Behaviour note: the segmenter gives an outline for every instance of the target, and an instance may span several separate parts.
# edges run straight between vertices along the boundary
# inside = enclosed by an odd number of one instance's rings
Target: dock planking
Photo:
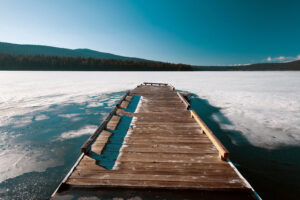
[[[209,191],[230,191],[230,195],[235,191],[244,193],[248,200],[250,195],[254,199],[258,198],[253,194],[253,190],[248,183],[229,163],[229,153],[221,143],[214,135],[195,112],[189,110],[189,104],[185,98],[179,93],[174,90],[174,87],[166,84],[157,84],[145,83],[137,87],[128,94],[116,109],[114,114],[106,126],[107,130],[103,130],[94,140],[91,144],[90,152],[85,152],[75,165],[56,192],[52,196],[53,198],[61,196],[63,188],[69,188],[70,191],[85,188],[132,188],[175,189]],[[125,137],[116,135],[112,130],[119,130],[118,125],[124,116],[133,117],[129,127],[127,127]],[[117,159],[107,161],[103,160],[99,162],[90,154],[95,153],[101,155],[105,150],[106,154],[117,155]],[[140,97],[135,113],[127,110],[135,96]],[[101,165],[104,162],[114,162],[113,169],[107,169]],[[113,134],[114,139],[110,140]]]
[[[120,116],[114,115],[110,120],[107,125],[107,129],[114,130],[115,130],[119,123],[121,118]]]

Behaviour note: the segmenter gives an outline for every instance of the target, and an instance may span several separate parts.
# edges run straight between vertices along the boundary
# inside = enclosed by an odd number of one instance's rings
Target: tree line
[[[76,57],[78,58],[70,57],[49,56],[39,55],[30,56],[26,55],[20,55],[0,54],[0,70],[45,70],[49,71],[53,70],[58,71],[62,70],[65,71],[115,71],[188,71],[193,70],[192,66],[183,64],[175,64],[162,62],[146,61],[119,60],[115,59],[102,59],[88,58]]]
[[[300,70],[300,60],[286,63],[263,63],[240,66],[197,66],[182,64],[176,64],[163,62],[147,61],[122,60],[114,59],[101,59],[77,57],[62,57],[56,56],[34,55],[35,56],[24,55],[0,54],[0,70],[17,70],[58,71],[276,71]]]

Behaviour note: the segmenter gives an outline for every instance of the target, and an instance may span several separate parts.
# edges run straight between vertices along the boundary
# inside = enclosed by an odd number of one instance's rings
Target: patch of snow
[[[93,125],[88,125],[78,130],[74,130],[65,132],[61,134],[59,138],[62,139],[69,139],[83,136],[84,135],[91,135],[97,128],[97,126]]]

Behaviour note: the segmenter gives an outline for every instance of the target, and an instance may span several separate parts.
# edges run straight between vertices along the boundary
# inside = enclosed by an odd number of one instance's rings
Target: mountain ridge
[[[122,56],[110,53],[102,52],[86,48],[69,49],[69,48],[56,47],[45,45],[22,44],[17,44],[4,42],[0,42],[0,53],[4,54],[17,55],[31,56],[40,55],[49,56],[68,57],[72,57],[77,58],[75,57],[89,58],[89,57],[97,59],[113,59],[122,60],[143,61],[149,61],[141,58]]]

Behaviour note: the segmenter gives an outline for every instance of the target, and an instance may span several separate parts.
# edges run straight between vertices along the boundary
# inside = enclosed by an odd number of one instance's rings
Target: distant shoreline
[[[121,56],[108,53],[100,52],[88,49],[70,49],[38,45],[23,45],[0,42],[0,70],[37,71],[300,71],[300,59],[292,62],[280,63],[261,63],[248,65],[232,66],[200,66],[184,64],[176,64],[172,63],[149,60],[138,58]]]
[[[289,62],[285,63],[262,63],[249,65],[235,66],[198,66],[182,64],[164,63],[166,62],[146,61],[121,60],[113,59],[101,59],[77,57],[66,57],[52,56],[36,55],[32,56],[24,55],[20,55],[0,54],[0,70],[17,71],[300,71],[300,61]]]
[[[107,70],[10,70],[0,69],[0,71],[7,72],[30,72],[290,72],[294,71],[295,72],[299,72],[300,70],[217,70],[197,70],[187,71],[189,70],[183,71],[178,71],[172,70],[166,71],[148,70]]]

